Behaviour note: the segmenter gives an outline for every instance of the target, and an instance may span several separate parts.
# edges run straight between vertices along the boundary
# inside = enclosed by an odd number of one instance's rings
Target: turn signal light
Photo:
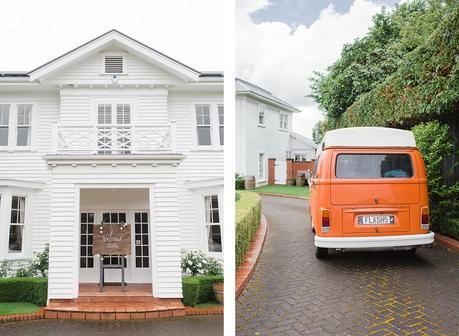
[[[424,207],[422,208],[421,209],[421,229],[425,230],[429,230],[429,211],[428,207]]]
[[[321,210],[322,224],[322,232],[326,233],[330,232],[330,219],[329,210],[327,209],[323,209]]]

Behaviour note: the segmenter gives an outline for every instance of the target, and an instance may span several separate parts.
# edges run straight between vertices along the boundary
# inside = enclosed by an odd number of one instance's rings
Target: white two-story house
[[[277,97],[267,90],[241,79],[236,79],[236,173],[246,176],[255,176],[257,186],[263,185],[268,182],[268,159],[276,158],[275,179],[277,184],[286,184],[286,159],[291,158],[292,128],[292,118],[294,113],[300,112],[300,110]]]
[[[222,73],[203,73],[165,55],[113,29],[31,71],[0,73],[0,261],[7,260],[18,266],[49,245],[49,299],[69,299],[78,297],[80,283],[98,283],[100,259],[92,253],[93,233],[99,223],[130,223],[132,228],[132,252],[126,260],[126,279],[128,283],[151,283],[153,296],[159,298],[182,298],[181,275],[181,249],[202,250],[219,259],[223,258],[222,222],[224,114]],[[119,272],[107,270],[106,281],[119,281]],[[104,258],[102,263],[115,264],[122,262],[118,256]]]

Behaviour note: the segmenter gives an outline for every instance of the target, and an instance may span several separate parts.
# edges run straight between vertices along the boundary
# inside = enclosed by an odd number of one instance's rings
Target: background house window
[[[123,73],[123,69],[124,61],[123,56],[105,56],[104,61],[105,59],[105,73],[110,74],[116,74]]]
[[[6,146],[8,145],[9,125],[9,115],[10,105],[8,104],[0,104],[0,146]]]
[[[218,105],[218,109],[219,127],[219,133],[220,145],[224,145],[224,106],[222,105]]]
[[[92,249],[93,251],[93,240],[94,218],[94,213],[81,213],[80,218],[80,268],[94,268],[94,259]]]
[[[219,207],[218,195],[213,195],[204,197],[205,203],[205,216],[207,233],[208,251],[211,252],[222,252],[221,229]]]
[[[135,215],[135,260],[137,268],[149,268],[149,229],[148,212],[136,212]]]
[[[265,106],[263,105],[258,105],[258,124],[260,125],[264,125],[265,123]]]
[[[280,116],[280,129],[287,130],[288,128],[288,115],[284,113],[281,113]]]
[[[9,253],[18,253],[22,252],[23,248],[23,234],[25,219],[25,197],[13,196],[12,198],[11,215],[9,235]]]
[[[31,118],[32,104],[21,104],[17,106],[17,146],[30,146],[31,130]]]
[[[211,130],[210,109],[210,105],[196,105],[196,116],[197,136],[198,146],[209,146],[212,144],[211,139]]]
[[[258,175],[259,180],[265,180],[265,154],[263,153],[259,153],[259,177]]]

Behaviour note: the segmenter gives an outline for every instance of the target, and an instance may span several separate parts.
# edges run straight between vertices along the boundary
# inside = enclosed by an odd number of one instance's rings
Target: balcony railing
[[[95,126],[81,125],[73,125],[54,123],[53,128],[54,154],[90,154],[115,155],[166,152],[174,151],[175,127],[175,123],[172,122],[168,125],[161,126],[155,125],[99,125]]]

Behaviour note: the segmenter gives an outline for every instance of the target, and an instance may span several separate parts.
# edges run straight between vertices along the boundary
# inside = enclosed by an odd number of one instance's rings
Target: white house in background
[[[315,159],[318,146],[313,140],[306,137],[300,134],[291,131],[290,138],[290,150],[289,157],[297,161],[310,161]]]
[[[112,30],[29,72],[0,72],[0,260],[13,261],[16,267],[50,244],[49,271],[49,299],[65,299],[78,297],[80,283],[95,283],[99,281],[99,260],[92,252],[94,226],[101,222],[117,224],[123,222],[132,224],[132,254],[127,258],[127,283],[152,283],[154,298],[182,298],[180,255],[181,249],[200,249],[222,260],[223,133],[224,129],[223,88],[223,73],[201,73],[117,31]],[[107,270],[106,281],[119,281],[119,272]],[[104,258],[104,263],[118,264],[119,257]]]
[[[292,158],[292,153],[306,154],[315,151],[315,147],[306,143],[305,138],[292,132],[292,115],[301,111],[260,87],[241,79],[236,79],[236,173],[246,176],[255,176],[257,185],[267,184],[268,174],[268,159],[276,158],[275,179],[277,184],[286,184],[286,158]]]

